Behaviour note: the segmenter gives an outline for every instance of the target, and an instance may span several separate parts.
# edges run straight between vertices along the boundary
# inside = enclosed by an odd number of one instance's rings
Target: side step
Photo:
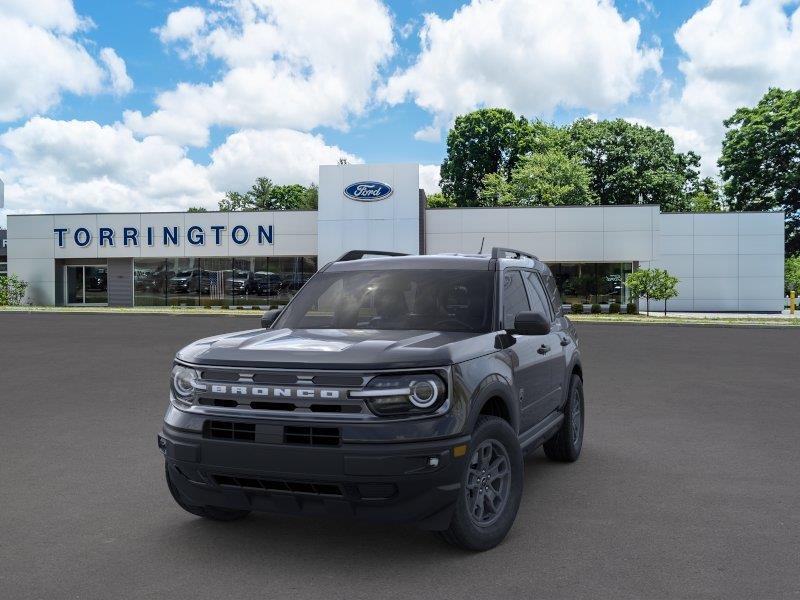
[[[520,445],[523,451],[529,451],[533,450],[543,443],[547,438],[551,434],[560,426],[564,418],[563,412],[554,411],[539,423],[527,431],[521,434],[519,439]]]

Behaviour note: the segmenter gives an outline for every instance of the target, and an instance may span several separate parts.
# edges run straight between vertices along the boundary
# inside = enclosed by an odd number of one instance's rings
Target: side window
[[[552,312],[549,308],[549,302],[538,277],[534,272],[525,271],[523,275],[530,300],[531,310],[540,313],[552,321],[553,316]]]
[[[551,305],[556,316],[563,316],[562,311],[562,299],[555,278],[549,268],[542,273],[546,291],[547,291]]]
[[[519,271],[504,271],[503,276],[503,326],[506,328],[513,328],[516,315],[520,312],[530,310],[530,306],[523,282]]]

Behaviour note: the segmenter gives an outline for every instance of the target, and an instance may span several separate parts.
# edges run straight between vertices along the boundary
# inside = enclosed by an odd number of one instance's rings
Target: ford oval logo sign
[[[393,192],[392,187],[384,183],[372,181],[362,181],[351,184],[344,189],[344,194],[349,198],[359,201],[376,201],[384,199],[390,196]]]

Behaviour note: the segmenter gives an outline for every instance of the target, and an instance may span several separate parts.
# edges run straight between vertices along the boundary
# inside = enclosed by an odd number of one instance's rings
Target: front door
[[[549,413],[550,397],[552,383],[547,354],[542,352],[542,346],[547,344],[547,336],[533,336],[513,334],[514,343],[506,349],[510,359],[514,378],[514,385],[520,408],[520,432],[525,431],[534,426]],[[515,317],[519,312],[532,310],[522,278],[521,272],[516,270],[505,270],[503,274],[502,289],[503,327],[507,330],[513,330]]]
[[[67,305],[104,305],[108,303],[107,277],[107,267],[94,265],[65,266],[65,281],[66,285],[65,298]]]
[[[540,313],[551,321],[551,332],[546,336],[541,336],[547,351],[543,353],[547,365],[549,380],[547,396],[544,400],[546,414],[560,408],[563,395],[563,388],[566,375],[566,357],[562,343],[566,336],[561,330],[560,325],[556,322],[553,308],[544,289],[539,275],[532,271],[522,271],[531,306],[531,310]]]

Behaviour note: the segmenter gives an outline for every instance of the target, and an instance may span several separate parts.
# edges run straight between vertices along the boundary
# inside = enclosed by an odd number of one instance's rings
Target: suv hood
[[[388,330],[293,329],[264,330],[258,329],[202,339],[178,351],[176,356],[178,360],[201,365],[307,369],[312,370],[341,369],[360,369],[371,370],[444,366],[475,358],[495,351],[494,333],[478,334],[463,332],[402,331]]]

